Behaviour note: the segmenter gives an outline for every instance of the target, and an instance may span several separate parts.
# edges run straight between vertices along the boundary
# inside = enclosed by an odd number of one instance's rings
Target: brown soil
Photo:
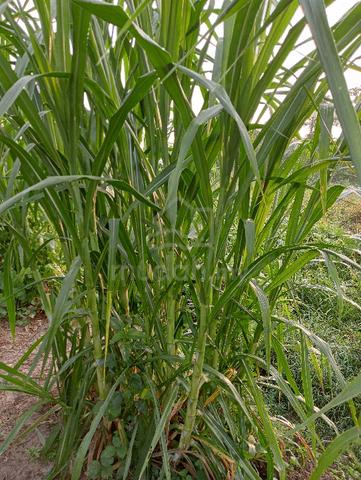
[[[305,465],[302,469],[295,470],[289,473],[287,478],[289,479],[287,480],[306,480],[310,478],[311,473],[313,469],[313,465],[311,464],[307,464],[309,465]],[[326,472],[321,476],[321,480],[336,480],[335,476],[331,473],[330,472]]]
[[[42,446],[41,439],[47,435],[55,418],[42,423],[25,438],[13,443],[0,458],[0,480],[38,480],[43,479],[50,468],[51,464],[37,457],[39,450]],[[13,366],[39,336],[45,331],[47,320],[40,312],[27,326],[17,326],[15,341],[12,339],[7,321],[0,320],[0,361]],[[11,430],[17,420],[37,399],[25,394],[14,392],[0,392],[0,444]],[[25,372],[31,361],[31,357],[21,369]]]

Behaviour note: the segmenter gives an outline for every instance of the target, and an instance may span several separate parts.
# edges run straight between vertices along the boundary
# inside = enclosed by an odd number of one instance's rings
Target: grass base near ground
[[[40,452],[45,438],[49,433],[53,424],[58,420],[54,418],[41,423],[37,429],[25,437],[20,439],[12,444],[1,457],[0,466],[0,480],[38,480],[43,479],[51,467],[51,462],[46,459],[40,458]],[[39,313],[25,325],[17,326],[16,338],[12,339],[7,319],[0,320],[0,361],[13,366],[32,344],[38,338],[44,333],[47,327],[47,320],[43,314]],[[0,392],[0,443],[4,440],[13,427],[20,416],[36,402],[36,398],[17,392]],[[31,356],[24,366],[25,371],[32,357]],[[38,372],[34,372],[35,377]]]

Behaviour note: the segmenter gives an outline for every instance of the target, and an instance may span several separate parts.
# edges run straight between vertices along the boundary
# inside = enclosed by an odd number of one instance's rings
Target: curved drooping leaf
[[[112,179],[88,175],[71,175],[67,176],[59,176],[49,177],[29,187],[13,196],[7,200],[0,204],[0,215],[22,200],[26,199],[29,193],[36,191],[41,191],[49,188],[82,180],[88,180],[105,183],[112,185],[120,190],[126,191],[132,194],[139,200],[157,210],[158,208],[155,204],[144,197],[144,196],[123,180]],[[25,201],[31,201],[29,198]]]

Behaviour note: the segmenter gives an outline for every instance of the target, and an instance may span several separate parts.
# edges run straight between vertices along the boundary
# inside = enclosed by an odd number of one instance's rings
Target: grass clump
[[[293,468],[289,451],[299,443],[316,467],[312,479],[318,478],[345,447],[334,427],[334,439],[325,451],[319,432],[319,417],[333,428],[328,412],[336,404],[348,404],[353,427],[344,432],[352,443],[358,441],[359,423],[354,399],[361,392],[354,382],[348,384],[327,343],[308,330],[299,307],[287,301],[294,280],[309,265],[323,260],[341,305],[342,299],[338,272],[339,251],[322,238],[311,238],[315,226],[343,193],[344,187],[331,181],[336,167],[352,160],[357,173],[360,168],[359,124],[346,88],[336,47],[344,60],[350,59],[361,43],[359,32],[360,7],[354,6],[330,31],[322,2],[301,1],[305,14],[290,29],[289,24],[298,9],[298,2],[233,2],[217,9],[212,2],[179,0],[102,2],[91,0],[60,0],[52,3],[34,0],[34,4],[7,3],[1,8],[0,103],[1,125],[1,216],[11,227],[12,243],[3,265],[6,306],[12,331],[16,334],[16,314],[12,268],[13,249],[21,249],[26,263],[34,260],[32,274],[49,326],[28,375],[19,372],[26,354],[13,370],[1,363],[1,388],[25,392],[39,399],[33,410],[48,404],[61,413],[61,422],[50,435],[44,449],[53,453],[53,467],[48,477],[78,480],[86,469],[90,478],[209,478],[286,479]],[[54,236],[62,268],[49,291],[40,258],[21,219],[28,218],[34,205],[40,209],[47,228]],[[318,414],[312,376],[312,348],[318,348],[323,359],[336,376],[340,392]],[[308,22],[318,48],[288,69],[284,64],[290,52],[295,49]],[[273,413],[264,389],[275,390],[291,404],[294,414],[289,421]],[[293,372],[287,354],[289,331],[298,331],[301,373]],[[300,141],[299,130],[315,111],[317,131],[312,137]],[[334,114],[334,103],[347,141],[329,138]],[[42,365],[43,380],[33,380],[31,373],[37,364]],[[202,108],[196,115],[190,101],[197,94]],[[217,25],[224,25],[223,39],[217,34]],[[20,429],[27,419],[25,415],[15,429]],[[12,435],[0,449],[0,454],[12,439]],[[330,70],[339,81],[336,89]],[[351,256],[341,261],[353,265]]]

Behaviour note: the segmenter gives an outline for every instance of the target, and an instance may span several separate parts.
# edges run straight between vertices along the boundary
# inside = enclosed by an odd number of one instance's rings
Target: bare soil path
[[[48,421],[39,426],[37,430],[33,431],[25,438],[11,445],[5,453],[0,456],[0,480],[42,480],[50,469],[51,464],[38,458],[39,451],[42,446],[41,439],[48,434],[52,424]],[[11,366],[15,365],[17,361],[32,344],[38,338],[43,334],[46,329],[47,320],[40,312],[29,324],[17,327],[15,340],[12,339],[7,321],[0,319],[0,361]],[[11,430],[17,419],[37,400],[27,395],[15,392],[0,392],[0,444]],[[32,358],[30,358],[21,370],[26,371]]]

